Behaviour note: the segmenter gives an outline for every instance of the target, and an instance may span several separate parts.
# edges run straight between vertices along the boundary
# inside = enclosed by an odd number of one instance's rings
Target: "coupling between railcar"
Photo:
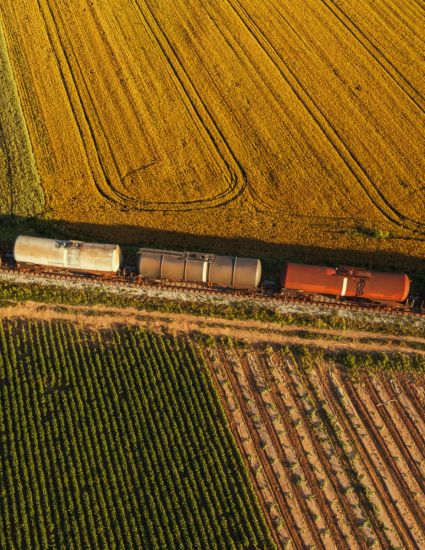
[[[13,261],[20,267],[36,266],[50,270],[61,270],[74,273],[131,279],[135,281],[166,281],[220,288],[226,290],[273,293],[294,296],[333,296],[338,299],[362,301],[397,307],[405,306],[411,287],[411,281],[405,273],[387,273],[347,266],[331,267],[286,262],[282,265],[278,287],[274,289],[268,287],[263,278],[262,263],[260,259],[210,254],[201,252],[183,252],[149,248],[139,248],[136,257],[136,265],[124,268],[124,257],[120,245],[91,243],[74,240],[61,240],[21,235],[15,241],[12,255]],[[0,261],[6,262],[7,258],[4,254]]]

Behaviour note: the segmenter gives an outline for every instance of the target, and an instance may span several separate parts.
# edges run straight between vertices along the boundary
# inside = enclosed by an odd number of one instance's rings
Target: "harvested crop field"
[[[404,373],[377,375],[362,374],[355,379],[349,378],[339,366],[315,359],[305,347],[302,354],[280,346],[259,349],[252,346],[234,347],[218,344],[205,351],[230,422],[246,461],[280,547],[351,548],[422,548],[425,543],[424,517],[425,431],[425,387],[423,374],[411,375]]]
[[[392,264],[423,256],[425,224],[423,58],[421,54],[424,14],[422,3],[379,0],[359,6],[352,0],[307,0],[283,1],[227,0],[223,2],[130,0],[3,0],[0,9],[8,53],[41,180],[49,219],[62,221],[91,235],[108,239],[112,233],[123,242],[170,244],[191,247],[191,236],[225,237],[233,242],[210,244],[214,249],[238,247],[252,253],[255,241],[305,246],[314,255],[314,247],[345,249],[347,261],[358,251],[380,252],[376,262],[385,265],[385,253],[392,253]],[[143,236],[143,228],[149,229],[149,238]]]

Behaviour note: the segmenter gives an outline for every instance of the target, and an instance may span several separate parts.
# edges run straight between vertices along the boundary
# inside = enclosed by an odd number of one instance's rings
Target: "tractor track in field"
[[[104,200],[113,206],[118,203],[105,190],[100,181],[104,180],[108,189],[112,189],[118,193],[109,179],[102,159],[102,155],[96,140],[96,133],[91,122],[80,91],[77,82],[76,77],[60,34],[59,29],[52,10],[48,0],[36,0],[38,5],[39,11],[42,17],[44,26],[55,60],[68,101],[71,110],[79,133],[82,145],[91,174],[92,178],[97,190]],[[74,92],[78,99],[77,106],[72,96]],[[65,62],[65,67],[60,59],[61,54]],[[68,73],[71,82],[69,83],[65,73]],[[81,113],[81,117],[77,112],[77,109]],[[49,17],[51,24],[47,21]],[[42,7],[42,1],[45,8]],[[94,155],[94,161],[91,159]]]
[[[305,454],[304,448],[298,432],[294,426],[283,400],[276,388],[273,380],[269,373],[269,369],[263,363],[262,368],[263,375],[268,382],[271,394],[281,417],[288,437],[299,461],[303,472],[306,478],[310,489],[315,495],[316,501],[325,520],[326,525],[330,530],[333,540],[339,549],[345,548],[350,549],[340,528],[337,516],[334,511],[330,507],[325,495],[318,485],[318,481]],[[305,428],[311,442],[328,476],[329,481],[333,485],[336,495],[339,488],[334,473],[323,463],[326,462],[325,454],[319,443],[318,446],[306,423]],[[348,503],[344,501],[343,506],[346,517],[350,523],[351,511]],[[292,394],[293,401],[299,406],[299,399],[295,399]],[[353,521],[350,526],[356,531],[356,527]],[[292,391],[291,384],[287,384],[288,391]],[[367,548],[366,545],[359,544],[360,547]],[[304,410],[299,410],[300,414],[304,414]]]
[[[185,68],[171,42],[163,31],[152,10],[147,3],[143,2],[144,9],[139,0],[132,0],[133,4],[155,41],[175,77],[176,86],[180,89],[180,95],[185,106],[192,111],[206,135],[211,146],[223,163],[230,176],[228,189],[210,199],[201,199],[180,203],[188,207],[192,205],[207,208],[227,205],[234,201],[244,193],[247,187],[247,179],[244,169],[236,157],[224,135],[215,121],[205,102],[197,91],[195,83]],[[203,202],[211,201],[211,204],[203,206]],[[158,203],[162,207],[171,203]]]
[[[232,33],[232,30],[221,26],[216,20],[213,13],[209,10],[206,3],[203,8],[214,25],[225,41],[229,48],[242,64],[252,63],[235,37]],[[267,211],[275,211],[279,199],[277,196],[272,202],[264,197],[257,191],[255,186],[248,179],[247,184],[252,201],[253,206],[257,208],[259,204]],[[290,127],[290,124],[284,122],[286,116],[295,128],[297,123],[291,114],[283,110],[281,105],[275,97],[275,93],[267,80],[261,80],[262,85],[266,87],[274,101],[274,109],[278,112],[282,112],[281,123],[291,135],[291,138],[294,134],[294,129]],[[304,139],[311,153],[314,157],[318,164],[323,164],[323,159],[317,151],[315,147],[308,143],[308,139],[301,127],[296,129],[303,140]],[[234,48],[236,44],[238,48]],[[231,105],[228,106],[232,109]]]
[[[374,484],[378,489],[378,493],[382,502],[385,502],[387,510],[403,541],[408,547],[419,548],[418,544],[408,525],[405,515],[395,505],[396,502],[393,495],[389,494],[380,475],[375,472],[379,471],[379,465],[374,464],[374,459],[372,459],[361,438],[351,425],[350,420],[345,418],[343,421],[349,427],[353,440],[357,442],[356,447],[366,465],[370,477],[374,480]],[[370,435],[372,439],[380,460],[384,463],[388,473],[395,483],[395,490],[402,498],[408,508],[411,512],[410,502],[413,500],[408,490],[404,489],[404,482],[403,477],[394,464],[389,458],[386,449],[386,445],[373,423],[370,419],[365,406],[357,391],[351,384],[345,382],[344,387],[364,427]],[[417,508],[416,503],[413,503],[414,508]],[[341,412],[338,417],[341,421]]]
[[[384,194],[374,183],[355,155],[345,143],[343,139],[308,91],[304,87],[285,61],[239,0],[226,0],[242,23],[270,60],[290,87],[295,95],[302,104],[323,135],[363,190],[371,202],[387,220],[396,225],[422,234],[425,225],[402,214],[387,200]]]
[[[418,108],[423,114],[425,111],[425,98],[408,80],[384,54],[381,50],[351,18],[340,6],[337,6],[333,0],[320,0],[340,23],[361,45],[369,54],[382,68],[404,93]]]
[[[205,133],[213,151],[218,155],[229,175],[227,189],[214,197],[187,201],[155,202],[139,200],[119,190],[108,174],[108,170],[104,163],[101,150],[91,118],[82,96],[77,75],[66,49],[52,8],[48,0],[37,0],[40,12],[43,18],[46,31],[61,77],[65,91],[77,125],[96,188],[102,196],[110,203],[134,210],[149,211],[167,211],[174,210],[183,211],[198,210],[228,205],[244,193],[247,186],[246,175],[222,133],[216,124],[202,99],[196,91],[195,85],[188,75],[171,45],[151,13],[149,20],[138,2],[134,0],[134,5],[161,52],[164,59],[170,67],[175,77],[176,86],[180,91],[182,102]],[[109,151],[109,155],[115,167],[116,177],[122,184],[122,177],[119,167],[107,138],[107,134],[102,124],[84,77],[84,72],[78,60],[78,56],[74,55],[75,62],[89,98],[91,98],[91,110],[103,131],[103,137]],[[55,40],[41,2],[46,2],[46,8],[54,28]],[[64,70],[55,42],[61,47],[61,53],[66,65]],[[76,107],[70,87],[70,83],[79,102]],[[101,169],[103,184],[98,182],[97,170]],[[84,121],[80,120],[77,110],[82,113]],[[71,84],[65,76],[65,70],[69,74]],[[97,166],[93,166],[93,155]],[[90,153],[87,147],[89,143]],[[87,129],[88,133],[83,128]]]

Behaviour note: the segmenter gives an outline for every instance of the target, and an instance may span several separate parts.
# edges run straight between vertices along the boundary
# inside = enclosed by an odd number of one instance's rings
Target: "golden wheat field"
[[[252,253],[260,240],[267,246],[284,244],[309,250],[338,249],[391,255],[394,264],[425,256],[424,54],[425,6],[421,0],[377,0],[373,2],[349,0],[161,0],[1,0],[0,46],[18,95],[24,128],[29,136],[33,157],[19,154],[26,140],[15,140],[15,152],[24,167],[34,162],[40,178],[28,178],[28,191],[42,184],[45,218],[83,225],[92,235],[132,243],[144,242],[144,230],[175,232],[177,244],[190,246],[190,235],[234,239],[244,250]],[[8,213],[12,192],[6,169],[0,175],[0,212]],[[10,144],[17,124],[2,124],[2,141]],[[41,201],[33,201],[35,213],[40,210]],[[14,213],[28,212],[15,206]]]

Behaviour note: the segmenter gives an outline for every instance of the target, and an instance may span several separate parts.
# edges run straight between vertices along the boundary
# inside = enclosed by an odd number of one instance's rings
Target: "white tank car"
[[[143,248],[138,250],[137,259],[137,270],[140,275],[148,279],[166,279],[170,281],[182,281],[209,284],[224,287],[244,289],[256,289],[260,282],[262,270],[261,261],[257,259],[188,252],[181,252]]]
[[[32,264],[50,267],[66,269],[73,271],[77,271],[95,273],[116,273],[119,269],[121,264],[122,256],[121,250],[119,246],[114,244],[105,244],[89,243],[72,240],[59,240],[20,235],[15,241],[13,255],[17,264]]]

